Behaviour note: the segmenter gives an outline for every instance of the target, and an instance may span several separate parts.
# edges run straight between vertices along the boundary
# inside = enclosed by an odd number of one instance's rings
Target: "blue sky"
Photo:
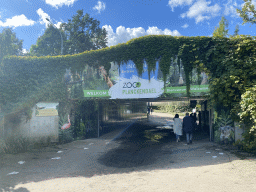
[[[218,24],[222,16],[225,16],[229,23],[229,33],[233,35],[236,24],[239,24],[240,30],[239,34],[250,35],[255,35],[256,26],[249,24],[242,25],[242,19],[236,14],[236,8],[241,8],[244,0],[152,0],[62,0],[0,0],[0,32],[7,27],[11,27],[14,31],[19,39],[24,39],[23,48],[28,50],[32,44],[36,44],[37,38],[43,34],[47,26],[47,22],[44,18],[48,18],[58,27],[62,22],[66,22],[74,16],[77,10],[82,9],[92,17],[100,21],[100,26],[106,28],[108,35],[108,46],[112,46],[119,43],[123,43],[133,38],[151,34],[161,34],[177,36],[211,36],[215,28]],[[253,1],[256,6],[256,0]]]

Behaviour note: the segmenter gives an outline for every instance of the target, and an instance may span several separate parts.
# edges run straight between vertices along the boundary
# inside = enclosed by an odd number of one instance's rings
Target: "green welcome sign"
[[[110,91],[108,90],[83,90],[84,92],[84,97],[110,97],[111,95]],[[190,87],[190,91],[193,93],[209,92],[209,85],[191,85]],[[166,87],[165,89],[165,93],[186,93],[186,86],[183,86],[179,87]],[[151,89],[153,90],[143,90],[139,89],[135,91],[131,90],[132,91],[127,91],[123,90],[123,93],[126,94],[140,94],[144,93],[144,94],[153,92],[154,90],[154,88]]]
[[[190,88],[190,92],[208,92],[209,90],[209,85],[191,85]],[[166,87],[165,92],[168,93],[185,93],[186,91],[186,86],[182,86],[180,87]]]
[[[73,81],[69,84],[71,84],[70,91],[71,98],[91,98],[95,97],[112,99],[125,99],[154,98],[161,97],[165,94],[170,97],[181,97],[186,96],[186,88],[185,83],[183,79],[185,73],[183,67],[179,68],[170,67],[171,72],[167,77],[166,81],[164,84],[163,76],[159,68],[159,62],[156,63],[156,70],[150,73],[151,78],[149,81],[148,74],[148,69],[146,63],[144,63],[142,76],[138,75],[133,61],[128,61],[127,63],[120,66],[116,63],[112,62],[111,67],[108,75],[104,67],[95,68],[91,67],[87,67],[82,74],[73,75],[69,78]],[[191,82],[190,89],[191,96],[202,96],[209,92],[209,88],[206,75],[202,74],[199,80],[194,78],[199,74],[195,73],[192,73],[192,78]]]
[[[84,92],[84,97],[110,97],[109,90],[83,90]]]

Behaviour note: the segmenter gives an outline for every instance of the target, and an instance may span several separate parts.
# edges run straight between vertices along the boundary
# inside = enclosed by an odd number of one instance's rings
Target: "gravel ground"
[[[245,191],[252,192],[256,191],[256,187],[255,183],[256,179],[256,164],[255,157],[246,157],[242,160],[234,154],[227,150],[223,149],[221,145],[209,142],[208,136],[201,133],[196,133],[192,145],[186,145],[184,135],[181,142],[176,143],[174,134],[169,130],[156,129],[155,127],[170,117],[165,117],[158,114],[153,114],[149,122],[144,119],[138,120],[131,125],[118,129],[97,139],[90,139],[78,141],[52,148],[45,148],[39,151],[36,151],[13,155],[7,155],[0,161],[0,191],[95,191],[148,191],[184,191],[188,192],[199,191],[205,192],[228,191]],[[19,161],[25,162],[19,165]]]

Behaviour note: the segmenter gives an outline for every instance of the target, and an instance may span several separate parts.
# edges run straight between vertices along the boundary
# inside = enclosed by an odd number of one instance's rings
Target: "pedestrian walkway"
[[[255,171],[256,167],[256,161],[252,159],[242,160],[228,151],[223,150],[220,145],[203,138],[193,141],[193,144],[187,145],[183,142],[175,142],[171,140],[166,143],[148,142],[141,143],[138,139],[136,133],[143,133],[143,129],[139,132],[131,132],[143,128],[143,121],[147,125],[151,122],[153,131],[157,120],[163,118],[151,116],[151,121],[146,119],[136,120],[141,122],[135,126],[130,125],[102,136],[98,138],[76,141],[59,147],[63,149],[59,156],[61,159],[48,160],[40,161],[41,170],[60,171],[62,178],[55,178],[15,185],[13,189],[25,189],[28,191],[82,191],[103,191],[109,192],[114,191],[121,192],[125,191],[144,192],[170,192],[168,191],[181,192],[194,191],[201,192],[229,191],[242,191],[255,192],[256,188],[255,183],[256,175]],[[115,139],[119,137],[123,138],[136,137],[128,143],[129,139]],[[26,168],[22,168],[23,174],[29,173]],[[107,165],[100,163],[99,158],[102,161],[107,161]],[[4,176],[10,178],[15,178],[15,176],[7,175]],[[139,163],[139,166],[128,166],[126,164],[135,165]],[[32,171],[37,171],[36,166]],[[47,163],[50,162],[52,167]],[[162,131],[154,129],[158,132]],[[39,173],[42,178],[42,173]],[[45,162],[46,167],[43,166]]]

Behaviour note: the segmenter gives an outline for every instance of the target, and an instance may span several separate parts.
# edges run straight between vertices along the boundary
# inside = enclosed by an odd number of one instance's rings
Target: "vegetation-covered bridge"
[[[38,57],[22,57],[12,56],[4,58],[1,67],[0,86],[1,92],[0,103],[2,113],[19,115],[24,114],[28,119],[32,116],[33,108],[39,102],[59,102],[58,112],[59,116],[67,116],[71,110],[91,107],[90,111],[85,114],[91,117],[98,114],[100,108],[98,100],[115,99],[110,102],[118,102],[125,103],[135,99],[144,102],[150,102],[158,100],[198,99],[203,98],[210,101],[211,106],[218,110],[225,107],[231,111],[233,119],[237,119],[241,95],[246,91],[246,87],[252,87],[256,82],[255,58],[256,48],[255,37],[247,36],[238,36],[229,38],[221,37],[177,37],[162,35],[150,35],[130,40],[122,44],[97,50],[86,51],[80,54]],[[84,118],[79,118],[85,121],[89,121]]]

